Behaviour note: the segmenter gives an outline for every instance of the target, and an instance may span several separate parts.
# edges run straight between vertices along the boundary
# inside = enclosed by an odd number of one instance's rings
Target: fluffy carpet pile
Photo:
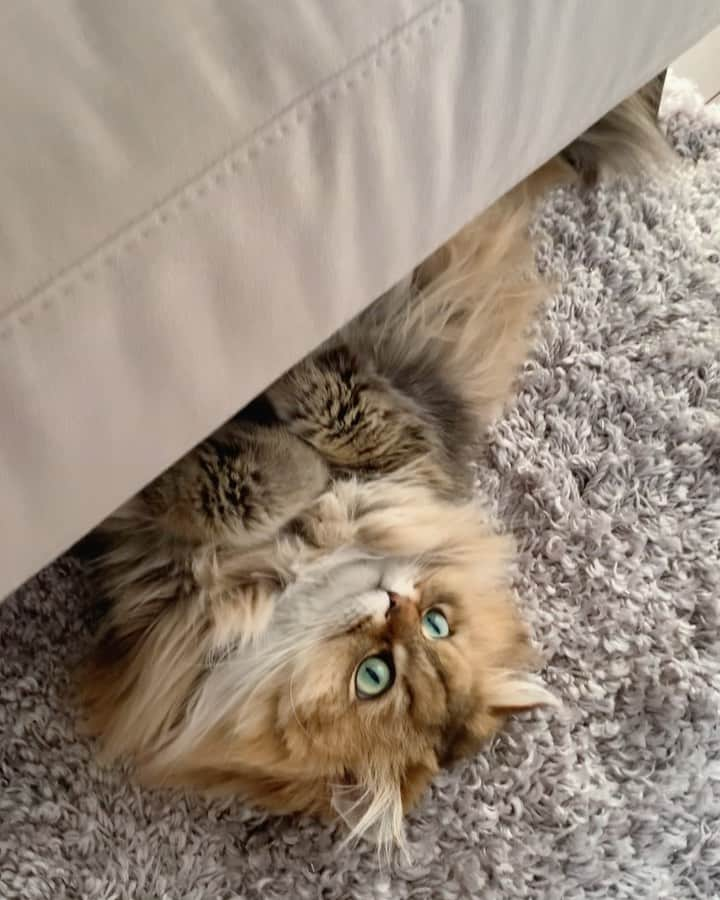
[[[550,197],[536,223],[540,265],[560,278],[562,287],[538,328],[538,349],[526,368],[517,402],[495,429],[477,475],[498,519],[515,532],[521,545],[517,588],[547,662],[545,677],[564,702],[564,710],[519,718],[477,759],[441,776],[408,826],[414,860],[382,871],[370,846],[338,854],[334,833],[311,820],[274,820],[235,802],[216,802],[135,788],[118,772],[96,767],[89,743],[76,735],[68,692],[70,669],[88,643],[91,597],[78,565],[65,559],[50,567],[0,607],[0,897],[5,900],[186,898],[190,900],[301,898],[449,900],[453,898],[638,898],[677,900],[720,897],[720,108],[704,108],[688,88],[673,83],[665,111],[668,132],[682,158],[675,174],[634,184],[622,182],[584,194],[564,189]]]

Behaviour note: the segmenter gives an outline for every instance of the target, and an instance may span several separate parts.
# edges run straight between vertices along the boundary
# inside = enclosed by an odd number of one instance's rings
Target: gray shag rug
[[[720,489],[720,108],[704,108],[688,86],[672,83],[666,109],[667,130],[682,158],[677,172],[657,181],[615,184],[583,195],[567,188],[550,197],[537,223],[540,265],[560,276],[563,286],[540,325],[537,351],[526,368],[517,402],[495,429],[477,474],[496,515],[520,540],[518,592],[547,661],[546,679],[564,701],[564,710],[519,718],[477,759],[441,776],[408,825],[414,861],[381,869],[370,846],[338,854],[335,833],[313,821],[272,819],[239,804],[143,791],[94,763],[90,744],[76,735],[67,694],[70,668],[87,646],[92,599],[77,563],[60,559],[0,607],[0,899],[101,898],[105,900],[260,898],[398,898],[616,898],[681,900],[720,897],[720,687],[719,683]]]

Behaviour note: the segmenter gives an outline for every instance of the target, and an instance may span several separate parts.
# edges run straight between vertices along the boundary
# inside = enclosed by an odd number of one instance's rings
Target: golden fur
[[[372,834],[384,848],[402,840],[402,814],[419,796],[439,766],[476,750],[510,712],[554,700],[528,672],[534,660],[507,583],[511,541],[494,533],[473,498],[468,473],[475,443],[507,398],[526,351],[529,322],[548,289],[535,275],[527,225],[536,200],[550,185],[576,176],[559,157],[504,197],[421,265],[412,275],[268,389],[271,421],[232,421],[104,522],[97,578],[108,606],[95,652],[83,670],[80,685],[89,730],[100,737],[105,759],[131,758],[142,781],[232,791],[279,812],[304,811],[343,818],[353,835]],[[365,697],[356,688],[358,665],[380,655],[395,679],[380,697]],[[440,611],[450,631],[442,640],[429,637],[422,618],[428,610]]]
[[[420,484],[386,480],[366,483],[350,480],[336,484],[303,514],[299,535],[288,535],[271,546],[198,548],[174,571],[167,558],[153,553],[156,569],[144,568],[141,579],[129,578],[125,550],[137,534],[132,516],[112,524],[118,535],[125,526],[133,530],[104,561],[104,587],[116,599],[105,626],[105,637],[82,682],[91,731],[102,735],[108,757],[134,756],[140,778],[149,782],[234,790],[277,811],[311,811],[326,815],[339,813],[360,832],[372,827],[382,842],[401,839],[401,811],[414,801],[441,764],[476,749],[510,711],[553,699],[540,685],[522,674],[533,657],[504,580],[511,542],[490,532],[475,504],[442,502]],[[331,620],[329,630],[311,620],[301,624],[312,640],[304,643],[302,634],[273,634],[269,649],[254,637],[267,626],[276,596],[301,573],[317,599],[336,569],[359,580],[357,590],[385,583],[417,596],[417,602],[386,615],[385,607]],[[395,651],[398,689],[373,702],[358,701],[351,693],[352,674],[359,660],[390,645]],[[418,628],[420,612],[431,606],[446,610],[454,638],[431,645]],[[410,585],[396,584],[392,564],[399,566]],[[291,645],[278,655],[276,645],[284,640]]]

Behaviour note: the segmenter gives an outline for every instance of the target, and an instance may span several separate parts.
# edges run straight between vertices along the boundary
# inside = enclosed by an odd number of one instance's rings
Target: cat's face
[[[371,593],[345,602],[356,605],[356,619],[328,639],[298,656],[291,669],[292,689],[279,696],[277,722],[287,740],[313,760],[316,767],[352,789],[330,789],[333,805],[355,828],[367,814],[366,824],[378,831],[381,838],[398,837],[395,828],[399,805],[405,809],[415,800],[442,763],[472,751],[492,733],[508,710],[547,701],[547,694],[530,682],[512,684],[507,671],[522,668],[528,661],[527,637],[504,590],[483,591],[473,581],[472,571],[450,566],[428,573],[408,567],[390,566]],[[385,810],[368,811],[378,794],[384,797]]]
[[[385,480],[375,483],[340,482],[311,509],[299,530],[268,546],[249,551],[199,552],[190,575],[182,568],[173,582],[173,571],[159,555],[156,583],[146,577],[126,590],[124,569],[113,586],[119,600],[83,682],[90,730],[102,735],[109,757],[133,756],[139,778],[153,784],[176,784],[237,793],[271,810],[341,815],[354,834],[370,833],[385,847],[402,840],[402,816],[441,765],[471,752],[498,727],[508,712],[554,701],[547,691],[525,673],[531,651],[505,583],[512,542],[491,532],[474,505],[440,502],[421,487]],[[152,604],[157,592],[174,600],[157,611]],[[195,587],[183,594],[186,579]]]
[[[302,581],[287,595],[267,636],[267,648],[275,655],[269,664],[260,645],[254,671],[230,664],[207,682],[204,695],[209,706],[243,692],[239,683],[245,678],[256,685],[248,702],[230,703],[223,725],[193,756],[203,766],[207,785],[229,779],[266,806],[339,815],[358,833],[369,831],[385,845],[400,839],[402,812],[414,802],[442,763],[471,752],[498,727],[507,712],[548,702],[551,698],[541,686],[519,673],[529,661],[527,638],[505,589],[487,587],[481,572],[471,566],[452,565],[427,568],[376,560],[345,561],[319,578]],[[212,773],[215,759],[224,761]]]

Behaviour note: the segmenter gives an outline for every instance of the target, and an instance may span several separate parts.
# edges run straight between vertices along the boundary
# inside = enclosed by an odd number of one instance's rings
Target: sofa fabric
[[[720,8],[714,0],[674,3],[669,0],[558,0],[552,3],[480,0],[281,0],[128,2],[59,0],[47,5],[14,0],[3,9],[0,43],[2,130],[0,137],[0,502],[6,528],[0,547],[0,597],[8,593],[226,419],[285,369],[394,282],[447,237],[630,92],[648,80],[720,20]]]

